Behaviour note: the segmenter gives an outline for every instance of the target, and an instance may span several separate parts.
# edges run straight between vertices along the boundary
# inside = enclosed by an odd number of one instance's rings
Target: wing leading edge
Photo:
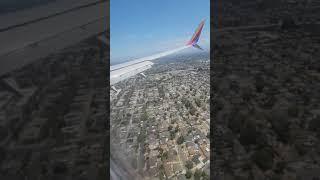
[[[137,59],[124,63],[116,65],[110,67],[110,85],[113,85],[119,82],[142,72],[152,67],[153,63],[151,61],[177,52],[190,47],[194,47],[202,50],[202,49],[197,43],[200,37],[205,21],[204,19],[199,25],[192,37],[184,46],[176,48],[175,49],[163,52],[149,56]]]

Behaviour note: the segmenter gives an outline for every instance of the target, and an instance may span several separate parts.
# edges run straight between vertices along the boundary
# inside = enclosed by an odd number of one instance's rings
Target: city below
[[[156,64],[150,69],[144,72],[145,76],[138,75],[116,84],[121,90],[120,92],[110,91],[110,142],[113,147],[110,154],[116,154],[120,161],[125,157],[126,164],[130,163],[131,167],[139,174],[148,179],[184,179],[197,178],[209,179],[210,172],[210,142],[209,138],[210,130],[210,109],[209,104],[210,100],[210,69],[209,52],[202,53],[198,53],[183,55],[175,55],[155,61]]]

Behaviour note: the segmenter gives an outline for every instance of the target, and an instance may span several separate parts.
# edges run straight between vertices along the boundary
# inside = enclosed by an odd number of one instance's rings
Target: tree
[[[205,111],[207,111],[207,109],[204,103],[202,106],[202,110]]]
[[[189,160],[185,162],[187,163],[185,165],[188,169],[192,169],[193,165],[193,162]]]
[[[202,176],[202,180],[209,180],[210,178],[209,177],[205,172],[204,170],[201,175]]]
[[[179,130],[179,126],[178,124],[175,128],[175,129],[176,134]]]
[[[170,131],[170,138],[172,141],[175,137],[175,132],[174,131]]]
[[[185,137],[181,136],[177,139],[177,144],[179,144],[179,145],[183,143],[184,142],[184,138]]]
[[[194,106],[192,104],[188,99],[184,98],[183,98],[182,101],[186,108],[190,108]]]
[[[200,99],[204,99],[205,97],[206,96],[202,95],[201,94]]]
[[[141,117],[141,120],[145,122],[146,121],[148,120],[148,115],[146,111],[144,111]]]
[[[170,124],[168,127],[168,131],[171,131],[173,128]]]
[[[160,146],[158,150],[160,155],[161,154],[163,153],[163,150]]]
[[[137,139],[138,142],[141,143],[145,140],[144,139],[143,134],[140,134]]]
[[[137,139],[138,142],[141,143],[145,141],[146,135],[146,130],[142,129],[141,129],[140,133]]]
[[[161,160],[167,159],[168,157],[168,152],[167,151],[163,153],[161,157]]]
[[[185,175],[187,179],[190,179],[192,176],[192,172],[189,170],[188,170]]]
[[[195,109],[192,105],[189,111],[189,112],[191,115],[195,115],[196,111],[197,111],[196,108]]]
[[[197,106],[200,107],[201,107],[201,100],[199,98],[195,98],[194,100]]]
[[[194,173],[194,180],[200,180],[200,179],[202,175],[202,174],[201,170],[197,169],[196,169]]]

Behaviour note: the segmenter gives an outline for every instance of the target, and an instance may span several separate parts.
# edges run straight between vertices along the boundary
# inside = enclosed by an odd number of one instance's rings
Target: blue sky
[[[146,56],[183,45],[189,40],[202,19],[206,19],[206,23],[204,27],[198,44],[208,50],[210,41],[210,0],[111,0],[110,5],[110,24],[111,62],[121,61],[129,58]]]

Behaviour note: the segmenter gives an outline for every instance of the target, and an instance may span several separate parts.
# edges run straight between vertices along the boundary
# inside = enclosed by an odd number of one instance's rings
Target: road
[[[134,105],[133,103],[132,106],[130,113],[130,119],[129,123],[127,127],[127,132],[125,137],[127,138],[125,139],[128,139],[129,133],[131,129],[132,125],[133,115],[137,101],[134,101]],[[132,88],[132,91],[134,91],[136,86],[135,87],[136,78],[133,79],[135,80],[133,80],[131,88]]]

